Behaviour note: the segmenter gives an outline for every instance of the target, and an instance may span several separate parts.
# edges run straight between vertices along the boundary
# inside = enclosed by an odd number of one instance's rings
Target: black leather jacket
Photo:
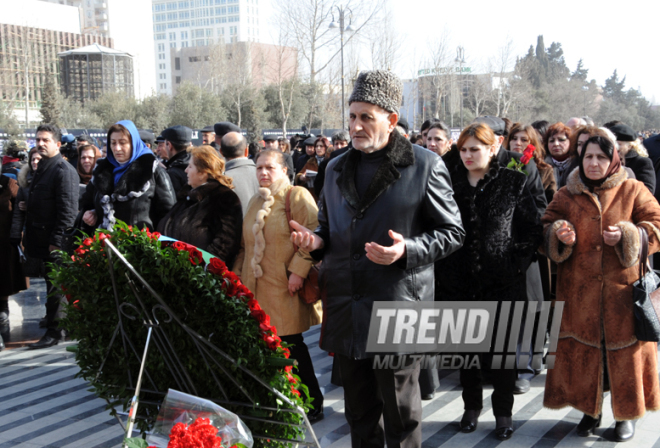
[[[449,175],[444,163],[437,155],[411,143],[394,131],[387,147],[385,161],[378,170],[363,197],[358,197],[355,185],[355,172],[360,153],[351,147],[348,151],[328,164],[323,192],[320,202],[319,225],[316,232],[324,241],[324,247],[311,255],[322,260],[320,280],[324,309],[320,346],[324,350],[359,359],[373,356],[365,351],[373,303],[377,301],[432,301],[434,297],[434,261],[446,256],[461,247],[465,236],[457,206],[454,200]],[[388,230],[401,233],[405,237],[406,257],[389,266],[375,264],[366,257],[365,244],[372,241],[385,246],[393,245]]]

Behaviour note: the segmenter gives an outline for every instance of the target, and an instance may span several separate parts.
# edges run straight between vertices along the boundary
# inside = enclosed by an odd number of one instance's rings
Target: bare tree
[[[298,76],[298,65],[297,60],[293,59],[293,64],[289,63],[292,59],[290,54],[292,51],[291,47],[287,47],[286,42],[290,40],[288,36],[289,30],[285,28],[280,28],[278,43],[276,50],[275,65],[273,68],[275,75],[275,84],[277,88],[278,97],[281,115],[281,126],[284,137],[287,133],[287,126],[293,107],[295,94],[300,88],[300,84]]]
[[[443,97],[451,86],[452,76],[452,67],[453,63],[450,48],[451,43],[448,31],[445,29],[437,38],[430,43],[428,48],[430,56],[426,70],[430,76],[427,77],[428,81],[425,83],[429,88],[425,89],[428,93],[431,100],[432,111],[431,115],[435,118],[440,118],[440,112]]]
[[[390,8],[385,7],[379,15],[378,26],[370,27],[368,38],[370,46],[372,62],[372,69],[394,70],[400,60],[401,54],[401,36],[391,31],[395,28],[392,20],[392,16]]]
[[[494,97],[493,101],[496,107],[496,116],[505,116],[515,97],[514,83],[510,82],[513,62],[515,62],[513,52],[513,41],[509,39],[498,50],[497,54],[489,63],[496,75],[497,88],[493,90]]]
[[[486,74],[473,76],[471,85],[469,91],[469,99],[472,104],[474,111],[476,117],[480,116],[485,108],[487,103],[491,97],[492,87],[492,80],[490,71],[486,71]]]

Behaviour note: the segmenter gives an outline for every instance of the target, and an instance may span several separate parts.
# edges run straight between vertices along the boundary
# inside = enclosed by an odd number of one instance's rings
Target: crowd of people
[[[660,167],[660,135],[642,136],[626,124],[616,121],[597,126],[586,117],[557,122],[513,123],[505,118],[482,116],[463,129],[454,143],[449,128],[437,118],[425,121],[418,133],[409,134],[409,124],[398,116],[402,98],[402,82],[389,71],[361,72],[349,100],[349,130],[326,135],[285,138],[267,135],[261,145],[248,144],[239,127],[226,121],[201,129],[203,145],[192,147],[192,129],[180,125],[163,130],[157,138],[126,120],[115,123],[107,132],[107,152],[81,137],[74,157],[62,157],[60,129],[47,123],[38,127],[34,149],[19,141],[6,145],[0,187],[0,328],[5,334],[9,324],[8,297],[28,287],[24,270],[30,261],[46,279],[48,291],[44,336],[29,348],[38,349],[55,345],[67,336],[58,325],[66,306],[60,289],[49,282],[48,271],[71,228],[90,234],[97,229],[111,229],[118,220],[192,244],[222,259],[254,294],[298,362],[298,372],[312,399],[311,422],[323,419],[323,398],[302,333],[323,321],[319,347],[334,355],[333,381],[344,386],[346,413],[353,446],[421,447],[421,401],[432,399],[439,384],[437,370],[423,368],[376,369],[366,345],[372,308],[375,301],[561,301],[565,303],[554,368],[547,371],[544,406],[555,409],[571,406],[585,413],[576,433],[589,437],[601,423],[604,393],[610,392],[615,423],[614,441],[631,440],[635,422],[648,410],[660,410],[656,343],[638,341],[634,329],[632,287],[638,276],[643,231],[648,234],[648,253],[660,250],[660,208],[656,189]],[[483,382],[493,382],[492,406],[496,437],[505,441],[514,435],[512,412],[515,395],[526,393],[540,369],[518,341],[518,356],[530,359],[511,368],[487,369],[489,353],[482,353],[480,367],[459,370],[465,408],[458,429],[466,433],[476,430],[483,407]],[[309,304],[298,296],[313,266],[321,267],[319,285],[324,300]]]

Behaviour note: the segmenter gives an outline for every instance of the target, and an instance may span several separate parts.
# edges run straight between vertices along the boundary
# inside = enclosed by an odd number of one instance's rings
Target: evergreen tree
[[[571,72],[571,80],[574,80],[586,83],[588,75],[588,69],[583,68],[583,60],[579,59],[576,69],[572,74]]]
[[[63,98],[62,94],[58,92],[54,78],[50,72],[45,73],[45,82],[42,91],[42,103],[40,111],[42,118],[42,123],[49,123],[60,127],[64,126],[62,119],[62,102]]]

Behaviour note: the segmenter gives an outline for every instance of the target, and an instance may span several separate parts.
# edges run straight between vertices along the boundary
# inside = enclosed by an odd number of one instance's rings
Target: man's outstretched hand
[[[325,245],[323,239],[318,236],[313,232],[293,220],[292,219],[289,223],[293,231],[291,234],[291,242],[305,251],[310,252],[321,248]]]
[[[394,243],[393,246],[385,247],[373,242],[365,244],[366,255],[368,259],[377,264],[384,265],[390,265],[405,256],[406,249],[404,237],[400,234],[390,230],[389,235],[392,239]]]

